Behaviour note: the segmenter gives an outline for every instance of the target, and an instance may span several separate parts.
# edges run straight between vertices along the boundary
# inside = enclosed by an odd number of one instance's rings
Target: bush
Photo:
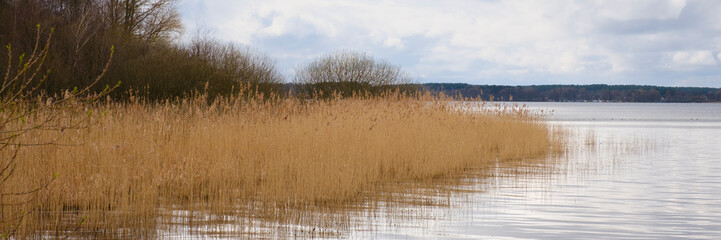
[[[387,62],[383,60],[377,60],[366,54],[348,51],[340,51],[325,56],[315,60],[302,66],[296,72],[294,82],[297,88],[300,93],[312,97],[326,98],[331,96],[335,93],[345,97],[355,94],[366,94],[377,95],[382,92],[389,90],[399,89],[404,90],[412,90],[412,79],[398,66]]]
[[[282,78],[276,69],[274,61],[266,55],[254,49],[207,40],[194,41],[186,45],[179,45],[160,42],[156,43],[149,43],[138,40],[126,40],[116,47],[118,53],[115,59],[115,63],[108,72],[103,83],[111,84],[119,81],[123,83],[114,93],[115,98],[124,98],[130,92],[147,100],[154,101],[187,97],[195,93],[202,92],[208,95],[210,100],[218,96],[229,96],[235,94],[242,88],[252,88],[254,93],[261,93],[265,96],[280,93]]]
[[[267,55],[253,48],[246,46],[236,45],[231,43],[225,44],[202,37],[196,37],[185,49],[192,56],[193,60],[200,61],[210,67],[214,71],[208,75],[218,82],[231,83],[224,85],[225,89],[222,88],[214,90],[213,86],[209,86],[211,92],[216,92],[223,93],[227,91],[229,86],[236,89],[246,87],[252,88],[254,93],[268,96],[272,94],[281,94],[283,78],[276,68],[275,61]]]

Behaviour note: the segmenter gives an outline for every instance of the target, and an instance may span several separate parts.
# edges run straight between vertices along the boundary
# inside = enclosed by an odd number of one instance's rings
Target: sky
[[[418,82],[460,83],[506,85],[575,84],[622,84],[711,87],[721,87],[721,1],[667,0],[578,0],[516,0],[512,1],[490,0],[372,0],[356,1],[334,0],[180,0],[179,8],[187,37],[201,29],[219,40],[252,46],[274,58],[281,72],[290,79],[297,67],[319,57],[341,50],[358,51],[400,66]]]

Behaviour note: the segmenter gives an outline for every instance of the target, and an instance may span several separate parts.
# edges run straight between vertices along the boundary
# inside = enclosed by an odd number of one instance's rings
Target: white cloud
[[[716,65],[717,62],[713,55],[710,51],[683,51],[681,52],[677,52],[670,54],[669,58],[670,62],[668,65],[669,68],[675,70],[692,70],[696,68],[701,67]]]
[[[611,66],[610,67],[611,73],[618,73],[623,72],[630,71],[634,70],[634,68],[631,57],[626,54],[609,54],[607,57],[607,64]]]
[[[596,0],[592,6],[598,9],[597,16],[618,20],[656,19],[660,20],[672,18],[678,18],[684,8],[687,4],[687,0],[669,0],[665,1],[653,0]]]
[[[389,37],[383,42],[384,46],[390,47],[394,47],[400,49],[404,48],[404,45],[401,39],[399,38],[393,37]]]
[[[705,2],[689,0],[614,0],[486,1],[464,0],[453,1],[407,0],[396,1],[380,0],[358,1],[301,0],[287,1],[280,0],[242,1],[218,0],[214,1],[184,0],[195,5],[202,4],[205,17],[203,21],[223,39],[258,45],[275,56],[295,56],[310,52],[328,52],[340,49],[356,49],[387,58],[413,70],[416,75],[431,78],[443,78],[445,74],[461,75],[466,74],[469,81],[478,77],[477,72],[491,72],[502,78],[503,74],[528,77],[530,84],[539,73],[548,74],[574,75],[583,80],[630,74],[650,76],[659,71],[688,71],[717,64],[712,52],[721,52],[721,45],[711,42],[721,37],[713,23],[719,18],[716,10],[721,9],[721,2]],[[278,60],[289,65],[297,64],[298,58],[282,58]],[[194,18],[199,18],[203,13],[196,13]],[[185,19],[191,23],[196,19]]]

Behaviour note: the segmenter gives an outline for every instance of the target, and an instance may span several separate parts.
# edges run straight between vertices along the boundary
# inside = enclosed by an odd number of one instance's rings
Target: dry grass
[[[191,101],[161,104],[131,103],[111,103],[101,106],[93,106],[98,123],[87,129],[64,130],[58,144],[20,148],[17,171],[3,191],[39,185],[57,173],[58,177],[49,187],[36,195],[37,211],[26,220],[18,236],[64,236],[69,232],[84,233],[90,236],[139,236],[134,234],[149,234],[157,224],[160,205],[183,205],[213,213],[224,213],[248,204],[274,209],[307,204],[318,206],[356,200],[362,195],[394,182],[419,180],[460,173],[467,169],[492,164],[498,160],[543,157],[557,145],[542,119],[519,108],[502,109],[477,103],[482,112],[459,111],[457,105],[447,99],[429,96],[407,97],[392,94],[383,97],[339,99],[328,101],[303,102],[299,100],[253,101],[226,98],[208,106],[202,97]],[[41,131],[21,137],[23,142],[40,142],[57,137],[58,133]],[[65,119],[81,117],[81,113],[65,112]],[[3,203],[20,199],[4,196]],[[0,154],[5,158],[12,153],[10,149]]]

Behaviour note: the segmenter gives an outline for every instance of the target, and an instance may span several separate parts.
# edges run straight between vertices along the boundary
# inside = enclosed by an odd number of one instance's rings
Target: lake
[[[294,237],[309,238],[444,239],[721,239],[721,124],[721,104],[639,103],[520,103],[535,111],[553,112],[548,118],[548,124],[561,129],[568,135],[568,148],[564,154],[548,159],[527,159],[497,163],[493,167],[475,170],[463,176],[449,177],[421,183],[408,183],[397,190],[392,186],[382,194],[368,194],[374,198],[346,206],[324,209],[312,208],[291,213],[287,221],[267,222],[260,219],[233,220],[204,229],[189,230],[177,226],[161,231],[160,235],[182,237],[215,232],[240,231],[254,233],[256,237],[289,238]]]
[[[349,237],[452,239],[655,239],[721,239],[721,104],[648,103],[522,103],[533,109],[553,110],[548,123],[567,129],[570,138],[568,153],[548,165],[532,164],[520,174],[515,169],[519,165],[499,166],[493,176],[479,179],[472,192],[451,194],[448,207],[420,207],[423,217],[391,220],[385,219],[377,220],[372,229],[357,229]]]

